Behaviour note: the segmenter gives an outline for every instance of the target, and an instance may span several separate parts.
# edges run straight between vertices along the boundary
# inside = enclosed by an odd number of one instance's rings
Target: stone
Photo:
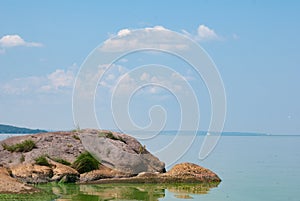
[[[50,179],[53,175],[53,172],[51,168],[46,166],[42,166],[28,163],[29,164],[22,164],[11,167],[11,173],[13,177],[25,183],[33,183],[31,184],[40,183],[44,183],[49,182],[52,180]]]
[[[49,159],[48,160],[51,165],[51,168],[53,172],[53,176],[51,179],[51,181],[59,181],[65,183],[73,183],[79,180],[79,178],[80,174],[74,169],[70,167],[54,161]]]
[[[110,132],[111,138],[106,137],[98,135],[82,132],[80,138],[85,149],[93,155],[104,165],[110,168],[127,174],[136,175],[141,172],[164,172],[165,168],[165,164],[156,157],[150,153],[134,138],[128,135]]]
[[[7,169],[2,167],[0,167],[0,193],[28,193],[39,192],[39,190],[33,187],[23,183],[14,178],[11,177]]]
[[[176,164],[173,168],[166,173],[165,174],[166,176],[174,178],[180,178],[186,180],[196,181],[205,182],[220,182],[221,180],[215,173],[208,169],[192,163],[179,163],[181,164]]]
[[[94,170],[86,173],[81,174],[80,177],[80,181],[81,183],[85,183],[102,179],[109,178],[120,178],[127,177],[131,176],[125,173],[114,170],[103,165],[100,165],[98,170]]]

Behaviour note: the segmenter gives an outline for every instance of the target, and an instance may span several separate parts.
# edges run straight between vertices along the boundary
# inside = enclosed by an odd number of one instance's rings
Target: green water
[[[155,201],[163,199],[167,197],[175,199],[192,199],[196,195],[207,194],[211,188],[217,187],[218,183],[213,183],[211,184],[168,184],[164,185],[158,184],[111,184],[91,185],[57,184],[53,184],[39,185],[38,187],[48,192],[52,192],[57,196],[56,201],[88,201],[111,200],[142,200]]]

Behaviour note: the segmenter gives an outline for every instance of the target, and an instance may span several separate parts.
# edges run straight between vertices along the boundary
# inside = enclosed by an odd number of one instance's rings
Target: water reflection
[[[54,201],[79,201],[120,200],[134,201],[135,200],[142,200],[153,201],[164,200],[168,198],[187,199],[193,199],[193,196],[200,194],[206,194],[210,189],[218,186],[218,183],[213,183],[209,184],[166,184],[162,185],[158,184],[121,184],[81,185],[73,185],[51,184],[45,185],[41,187],[45,189],[50,190],[59,197]]]

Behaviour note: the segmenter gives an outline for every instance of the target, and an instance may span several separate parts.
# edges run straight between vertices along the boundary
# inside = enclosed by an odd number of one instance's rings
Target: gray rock
[[[9,138],[0,142],[0,164],[7,167],[24,163],[34,163],[36,158],[40,156],[45,155],[51,158],[60,158],[65,160],[71,163],[75,161],[76,157],[81,153],[85,151],[85,150],[81,143],[79,137],[77,140],[76,136],[79,135],[75,132],[55,132],[51,133],[36,134],[21,136],[17,136]],[[8,151],[4,150],[2,144],[12,145],[18,143],[25,141],[26,140],[31,140],[36,143],[36,147],[32,151],[23,153],[19,152],[14,152],[12,153]],[[21,160],[22,156],[24,159],[24,161]]]
[[[135,175],[141,172],[164,172],[165,168],[165,164],[156,157],[150,153],[134,138],[124,134],[109,132],[110,138],[106,136],[103,136],[103,133],[93,134],[89,131],[90,132],[84,132],[80,134],[80,138],[83,145],[86,150],[92,154],[104,165],[108,167],[128,174]]]

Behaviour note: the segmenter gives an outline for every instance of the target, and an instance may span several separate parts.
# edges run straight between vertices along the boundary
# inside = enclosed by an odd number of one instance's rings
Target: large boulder
[[[89,132],[83,131],[80,135],[81,142],[86,150],[92,154],[105,166],[127,174],[136,175],[141,172],[161,172],[161,173],[165,171],[165,164],[156,157],[147,151],[145,147],[140,144],[136,139],[132,137],[127,135],[114,132],[106,131],[100,131],[96,134],[90,131]]]

